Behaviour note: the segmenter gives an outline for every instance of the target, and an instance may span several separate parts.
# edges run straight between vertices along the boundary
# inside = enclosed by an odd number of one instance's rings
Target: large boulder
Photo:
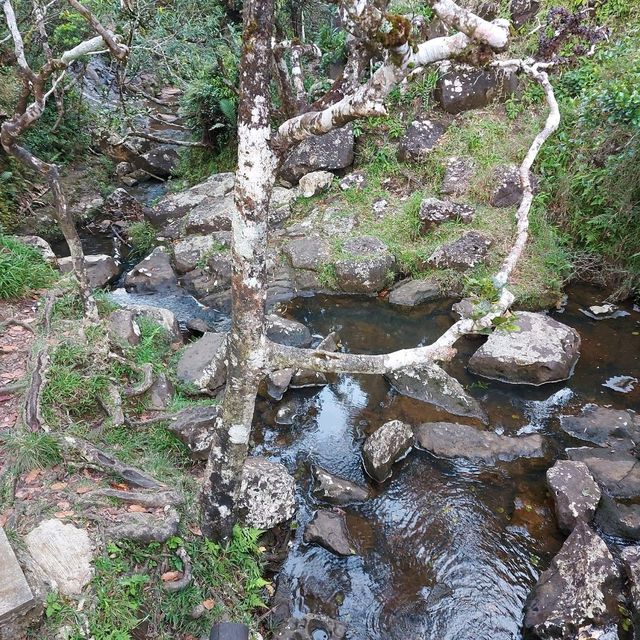
[[[225,384],[227,371],[226,362],[227,346],[227,334],[207,332],[199,339],[189,344],[182,353],[176,368],[176,373],[178,380],[184,383],[193,385],[202,390],[215,390]]]
[[[93,553],[92,545],[86,530],[78,528],[71,524],[63,524],[59,519],[50,519],[42,522],[25,536],[25,541],[27,549],[34,561],[38,571],[42,578],[63,595],[71,596],[80,594],[85,586],[89,583],[93,575],[93,569],[92,565]]]
[[[321,270],[324,265],[330,262],[331,258],[331,246],[327,240],[319,237],[310,236],[292,239],[284,245],[282,250],[294,269],[301,269],[315,271]]]
[[[486,423],[487,415],[477,401],[466,392],[464,388],[456,379],[449,375],[440,367],[434,364],[417,367],[407,367],[384,375],[390,383],[400,394],[417,399],[436,406],[454,415],[475,418]]]
[[[540,435],[536,434],[517,437],[512,437],[481,430],[468,425],[440,422],[435,423],[425,423],[415,427],[414,432],[417,446],[437,456],[454,458],[458,457],[465,458],[489,464],[494,464],[499,461],[510,461],[521,457],[530,458],[543,457],[543,441]]]
[[[269,339],[276,343],[288,346],[305,348],[311,344],[312,340],[311,332],[306,326],[299,322],[281,317],[274,314],[270,314],[266,316],[266,334]]]
[[[339,289],[348,293],[375,294],[387,286],[392,281],[395,264],[395,259],[388,249],[387,245],[375,237],[369,236],[348,239],[343,246],[343,256],[335,261],[335,271],[336,281]]]
[[[449,201],[445,201],[430,197],[424,199],[421,203],[419,208],[420,234],[425,234],[444,222],[456,220],[465,223],[469,223],[473,220],[475,213],[475,209],[468,205]]]
[[[291,184],[297,184],[301,177],[313,171],[323,170],[330,171],[347,168],[354,162],[354,141],[353,128],[350,124],[320,136],[311,136],[299,144],[291,151],[286,159],[280,172],[281,179]]]
[[[397,153],[398,159],[402,162],[420,162],[424,160],[426,156],[436,145],[447,129],[443,124],[429,120],[414,120],[410,125],[405,134],[401,139],[399,144]]]
[[[216,423],[221,409],[217,404],[204,406],[188,407],[182,410],[167,423],[167,429],[176,435],[188,449],[191,460],[206,460],[213,444],[220,446],[221,442],[220,431]]]
[[[224,232],[219,232],[206,235],[191,235],[174,243],[173,248],[176,271],[181,274],[191,271],[197,267],[202,266],[212,257],[221,252],[226,252],[231,243],[231,238],[230,233]]]
[[[104,287],[119,274],[119,268],[116,262],[111,256],[104,254],[99,254],[95,255],[84,255],[84,261],[89,281],[89,285],[93,288]],[[58,266],[62,273],[69,273],[74,269],[71,257],[58,258]]]
[[[485,344],[474,353],[469,362],[469,370],[475,374],[513,384],[539,385],[566,380],[571,376],[579,356],[580,337],[576,330],[540,313],[518,312],[515,321],[519,331],[496,330],[491,334]]]
[[[483,69],[465,65],[456,64],[448,65],[448,69],[440,76],[436,89],[436,98],[440,103],[443,109],[449,113],[455,114],[472,109],[484,108],[496,100],[504,100],[514,93],[517,88],[518,80],[514,72],[488,67]]]
[[[196,234],[207,234],[231,230],[231,215],[235,206],[233,195],[229,195],[218,198],[209,198],[201,204],[195,206],[185,217],[183,230],[187,235]]]
[[[485,262],[488,254],[488,250],[492,243],[492,239],[488,236],[478,231],[469,231],[457,240],[446,243],[437,248],[428,259],[428,263],[432,266],[447,269],[453,269],[459,271],[464,271],[474,267],[478,264]]]
[[[314,481],[313,494],[316,498],[333,504],[342,505],[365,501],[369,498],[370,494],[369,488],[357,484],[347,479],[334,475],[319,467],[313,468],[313,479]]]
[[[309,524],[306,526],[303,538],[306,543],[316,543],[322,546],[336,555],[345,556],[353,555],[356,553],[346,525],[344,514],[340,511],[334,511],[318,510]]]
[[[41,237],[33,235],[22,235],[20,236],[9,236],[9,238],[20,242],[37,250],[45,261],[46,262],[53,267],[57,267],[58,260],[49,243]]]
[[[180,159],[178,146],[170,144],[161,144],[154,147],[149,151],[134,159],[133,164],[138,168],[154,177],[165,179],[171,176]]]
[[[397,419],[384,424],[366,439],[363,449],[363,460],[365,469],[369,475],[377,481],[382,482],[390,476],[393,464],[405,456],[411,449],[413,442],[413,431],[409,426]]]
[[[526,605],[524,626],[539,638],[573,638],[577,636],[579,629],[591,624],[601,627],[617,622],[619,616],[617,597],[621,589],[619,573],[614,560],[605,543],[586,523],[579,522],[547,570],[543,572]]]
[[[567,460],[559,460],[546,473],[547,483],[554,500],[556,515],[560,529],[568,533],[574,529],[578,522],[590,522],[594,515],[601,496],[601,491],[591,475],[588,468],[584,463]]]
[[[408,279],[399,282],[393,286],[389,294],[388,303],[401,306],[411,307],[441,298],[440,288],[437,282],[429,280],[418,280]]]
[[[118,301],[123,310],[132,312],[134,317],[134,321],[140,318],[144,318],[156,323],[162,327],[167,333],[173,345],[182,344],[182,336],[178,322],[174,313],[170,310],[165,308],[148,305],[123,302]]]
[[[474,168],[474,164],[472,159],[465,157],[449,157],[446,162],[442,184],[440,189],[442,194],[456,196],[462,195],[467,193],[470,187],[470,182],[473,175]]]
[[[197,268],[187,273],[181,277],[180,282],[181,286],[197,298],[202,299],[212,294],[230,290],[232,273],[232,258],[230,252],[222,252],[209,257],[206,265],[202,268]]]
[[[594,521],[599,530],[608,535],[621,539],[640,541],[640,505],[633,502],[634,498],[630,498],[629,503],[625,501],[612,498],[605,494],[601,498],[598,508],[596,512]]]
[[[134,267],[126,276],[124,282],[126,290],[141,293],[155,292],[170,289],[177,286],[177,276],[171,264],[171,260],[167,250],[163,247],[156,247],[153,252]]]
[[[270,529],[288,520],[293,516],[296,507],[295,492],[295,481],[282,464],[268,460],[262,457],[250,457],[245,460],[243,469],[238,507],[246,525],[262,529]]]

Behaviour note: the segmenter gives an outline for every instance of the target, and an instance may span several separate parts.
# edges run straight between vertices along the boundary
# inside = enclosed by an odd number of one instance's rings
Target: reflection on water
[[[522,608],[532,585],[562,544],[544,484],[544,473],[571,440],[558,431],[557,412],[576,413],[589,401],[627,409],[640,404],[637,391],[621,395],[601,385],[609,376],[639,372],[640,314],[627,308],[631,315],[599,322],[579,312],[580,307],[602,301],[593,290],[575,289],[560,320],[577,328],[583,338],[582,355],[571,382],[534,389],[478,380],[464,369],[465,362],[480,343],[476,338],[461,342],[459,359],[449,369],[488,410],[492,428],[509,433],[536,431],[546,435],[549,443],[546,460],[506,462],[490,468],[460,460],[439,460],[427,453],[415,451],[395,467],[393,478],[376,487],[374,497],[365,503],[343,508],[359,555],[342,559],[319,547],[302,543],[302,531],[318,505],[305,485],[299,494],[299,525],[282,573],[290,587],[294,615],[310,611],[339,618],[348,625],[350,640],[496,640],[521,638]],[[325,389],[289,392],[281,402],[295,406],[293,425],[275,425],[272,411],[261,412],[256,451],[282,461],[292,471],[303,470],[301,477],[308,478],[311,463],[358,482],[366,482],[360,456],[363,439],[388,419],[399,418],[413,424],[430,420],[457,420],[425,404],[394,394],[381,376],[340,376]],[[376,353],[430,342],[452,323],[449,301],[402,312],[380,301],[314,297],[297,300],[288,308],[291,316],[308,324],[313,332],[324,335],[337,328],[344,348],[353,352]]]

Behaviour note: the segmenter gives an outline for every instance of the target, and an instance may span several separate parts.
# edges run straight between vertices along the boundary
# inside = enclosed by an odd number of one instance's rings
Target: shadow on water
[[[640,313],[627,306],[628,316],[599,322],[582,314],[579,308],[600,302],[602,294],[589,288],[573,288],[565,311],[554,316],[577,329],[582,336],[582,355],[570,382],[533,388],[480,380],[466,371],[465,364],[482,339],[467,339],[460,344],[458,360],[448,369],[480,400],[490,416],[491,428],[511,434],[537,432],[548,436],[547,456],[544,460],[478,465],[462,460],[442,460],[416,450],[395,467],[392,479],[374,487],[374,497],[367,502],[343,508],[358,555],[342,559],[319,547],[302,543],[303,528],[318,506],[306,485],[299,493],[299,525],[282,572],[282,583],[289,586],[293,613],[315,612],[339,618],[349,626],[349,640],[504,640],[521,638],[522,609],[529,591],[562,543],[545,486],[545,471],[572,441],[558,429],[558,413],[576,413],[589,401],[624,409],[640,406],[639,388],[625,395],[602,386],[609,376],[621,374],[640,376]],[[386,421],[397,417],[413,424],[433,420],[457,421],[453,417],[420,402],[396,395],[381,376],[338,376],[327,388],[289,392],[284,400],[296,409],[292,426],[275,425],[272,410],[264,410],[259,417],[256,452],[282,461],[291,470],[308,479],[311,463],[363,484],[366,480],[360,457],[363,439]],[[377,299],[319,297],[294,300],[287,309],[290,316],[307,324],[317,335],[338,329],[344,350],[371,354],[430,342],[452,323],[450,300],[403,312]]]

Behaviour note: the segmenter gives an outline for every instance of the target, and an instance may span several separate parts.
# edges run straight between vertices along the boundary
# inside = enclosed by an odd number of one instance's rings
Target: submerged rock
[[[487,415],[478,402],[466,392],[461,384],[437,365],[432,364],[419,367],[406,368],[385,374],[385,377],[400,394],[423,401],[443,409],[453,415],[476,418],[484,422],[487,422]]]
[[[116,262],[111,256],[104,254],[98,254],[96,255],[85,255],[84,260],[90,287],[95,288],[104,287],[119,274],[119,268]],[[68,273],[73,271],[73,265],[71,257],[64,257],[57,260],[58,267],[62,273]]]
[[[452,269],[460,271],[464,271],[473,267],[485,261],[488,253],[488,250],[492,243],[492,239],[485,234],[475,231],[469,231],[457,240],[442,245],[436,249],[428,259],[428,263],[433,266],[445,269]]]
[[[192,460],[206,460],[212,446],[220,446],[222,441],[220,429],[217,425],[217,419],[220,413],[220,407],[216,405],[188,407],[182,410],[168,422],[167,429],[177,436],[186,447]]]
[[[333,553],[343,556],[355,555],[356,551],[347,529],[345,518],[342,512],[332,511],[318,510],[309,524],[306,526],[303,538],[305,543],[317,543]]]
[[[345,640],[347,629],[346,625],[325,616],[318,614],[306,614],[299,618],[290,618],[285,623],[277,632],[274,638],[276,640]]]
[[[412,447],[413,441],[413,433],[411,427],[398,420],[394,420],[384,424],[366,439],[363,449],[363,460],[366,472],[377,481],[382,482],[390,476],[393,464],[406,455]]]
[[[296,505],[295,496],[295,481],[282,464],[268,460],[262,457],[248,457],[245,462],[243,470],[238,507],[246,525],[262,529],[270,529],[290,519],[294,514]]]
[[[566,380],[571,376],[579,356],[580,338],[576,330],[542,314],[527,312],[518,312],[515,321],[519,331],[495,330],[482,347],[475,352],[469,361],[469,370],[475,374],[513,384],[538,385]]]
[[[555,511],[560,529],[568,533],[574,529],[578,522],[584,522],[589,523],[593,517],[601,497],[601,491],[584,463],[567,460],[558,460],[546,473],[547,483],[554,499]]]
[[[445,222],[454,220],[469,224],[473,219],[475,215],[475,208],[465,204],[442,200],[430,197],[425,199],[421,202],[419,211],[420,229],[420,234],[424,235],[439,225]]]
[[[334,504],[343,505],[355,502],[361,502],[368,499],[370,495],[369,488],[357,484],[346,479],[332,474],[319,467],[313,468],[313,478],[314,482],[313,495],[317,498]]]
[[[400,141],[397,154],[398,158],[401,162],[419,162],[423,160],[429,152],[431,152],[445,132],[447,128],[441,123],[430,120],[413,120],[405,134]]]
[[[227,333],[206,333],[199,339],[189,344],[184,350],[177,364],[176,371],[177,379],[184,383],[191,384],[202,390],[206,389],[213,390],[217,389],[225,383],[227,370],[225,361],[227,352],[226,345]]]
[[[621,588],[619,574],[613,558],[606,545],[584,522],[579,522],[547,570],[543,572],[525,608],[524,626],[535,633],[538,638],[574,638],[580,629],[590,624],[602,627],[617,621],[619,615],[617,599]]]
[[[126,290],[140,293],[155,292],[170,289],[177,286],[177,276],[172,267],[170,257],[167,251],[164,247],[156,247],[153,252],[134,267],[127,275],[124,282]]]
[[[398,283],[391,289],[388,300],[392,304],[410,307],[415,306],[430,301],[436,300],[441,298],[440,288],[438,283],[434,281],[424,280],[416,280],[408,279]]]
[[[626,504],[620,500],[616,500],[604,494],[597,509],[595,519],[595,523],[602,532],[608,535],[629,540],[640,541],[640,504]]]
[[[375,237],[369,236],[348,239],[343,246],[344,256],[335,261],[335,274],[338,288],[347,293],[373,294],[379,292],[392,281],[395,264],[395,259],[388,249],[387,245]]]
[[[416,445],[438,456],[451,457],[460,457],[492,464],[499,461],[509,461],[522,457],[540,457],[544,455],[542,437],[538,434],[516,437],[500,435],[488,431],[484,431],[468,425],[440,422],[422,424],[414,428]]]

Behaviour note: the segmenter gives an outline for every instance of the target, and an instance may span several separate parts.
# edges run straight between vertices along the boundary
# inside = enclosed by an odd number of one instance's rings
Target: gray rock
[[[146,305],[125,303],[121,303],[122,309],[133,312],[135,319],[143,317],[159,324],[168,334],[172,344],[182,344],[182,336],[179,325],[174,313],[168,309]]]
[[[280,178],[291,184],[296,184],[302,176],[313,171],[323,170],[330,171],[346,168],[352,164],[354,159],[354,138],[352,125],[348,125],[321,136],[311,136],[296,146],[286,159],[280,173]]]
[[[440,76],[436,88],[436,98],[444,110],[449,113],[455,114],[472,109],[482,108],[496,101],[503,101],[515,92],[519,83],[515,73],[494,68],[481,69],[465,65],[450,65],[448,70]]]
[[[420,227],[420,234],[424,235],[439,225],[445,222],[454,220],[469,224],[473,219],[475,215],[475,209],[468,205],[447,201],[440,200],[436,198],[425,198],[421,203],[419,211]]]
[[[171,404],[174,392],[174,387],[170,379],[165,374],[161,373],[156,376],[156,377],[151,387],[148,392],[148,405],[149,409],[157,411],[165,409]]]
[[[351,189],[362,190],[367,184],[367,180],[366,176],[363,172],[359,171],[354,171],[343,178],[340,182],[340,186],[341,190],[345,191]]]
[[[298,189],[294,189],[284,188],[276,185],[273,189],[270,203],[268,220],[270,227],[276,227],[280,225],[288,219],[292,212],[292,204],[299,195]]]
[[[186,215],[185,219],[184,232],[189,235],[196,234],[206,234],[231,230],[231,214],[235,207],[233,195],[229,195],[221,198],[209,198],[204,203],[197,205]]]
[[[302,196],[308,198],[318,194],[329,189],[335,176],[330,172],[326,171],[315,171],[302,176],[299,181],[299,189]]]
[[[171,144],[161,144],[134,160],[134,165],[139,168],[155,177],[162,178],[169,178],[172,174],[180,159],[178,149],[180,148]]]
[[[346,625],[325,616],[317,614],[306,614],[300,618],[289,618],[277,632],[274,638],[276,640],[345,640],[347,629]]]
[[[469,231],[457,240],[444,244],[435,250],[429,258],[428,263],[433,266],[440,268],[452,269],[460,271],[464,271],[486,261],[488,250],[492,243],[492,239],[485,234],[475,231]]]
[[[419,367],[404,368],[384,375],[385,377],[400,394],[437,406],[454,415],[474,418],[487,422],[487,415],[477,401],[467,393],[459,382],[437,365],[430,364]]]
[[[363,449],[363,460],[365,469],[369,475],[377,481],[382,482],[390,476],[393,464],[405,456],[412,447],[413,439],[413,431],[409,426],[397,419],[384,424],[366,439]]]
[[[210,257],[205,267],[192,270],[183,276],[180,280],[181,285],[198,299],[202,299],[212,294],[221,292],[229,289],[231,285],[232,265],[232,258],[230,253],[221,253]]]
[[[13,640],[23,637],[31,623],[35,622],[41,615],[42,607],[29,585],[6,535],[4,529],[0,527],[0,567],[2,567],[2,579],[0,583],[0,640]]]
[[[491,194],[489,202],[493,207],[502,208],[519,205],[523,196],[523,191],[520,178],[519,167],[515,165],[509,165],[495,169],[494,178],[496,185]],[[532,174],[529,176],[535,189],[535,181]]]
[[[560,528],[567,533],[571,532],[579,522],[589,523],[593,517],[601,497],[601,491],[584,463],[567,460],[558,460],[546,473],[547,483],[554,500],[556,517]]]
[[[109,338],[117,346],[123,348],[137,345],[140,341],[140,328],[135,320],[135,316],[132,311],[124,309],[118,309],[110,313],[107,321]]]
[[[470,183],[474,170],[474,164],[472,159],[464,157],[452,157],[447,159],[445,166],[445,170],[441,187],[441,192],[446,195],[458,196],[466,194],[470,187]]]
[[[293,516],[296,507],[295,494],[295,481],[282,464],[270,461],[262,457],[250,457],[245,460],[240,490],[240,498],[238,506],[244,517],[244,522],[249,526],[265,529],[270,529],[288,520]]]
[[[488,431],[484,431],[468,425],[440,422],[422,424],[414,428],[416,445],[438,456],[447,457],[461,457],[489,464],[514,460],[518,458],[535,458],[543,456],[543,441],[541,436],[537,434],[525,436],[515,437],[500,435]]]
[[[397,152],[398,158],[401,162],[419,162],[423,161],[428,153],[432,151],[446,131],[446,127],[441,123],[436,122],[429,120],[413,120],[405,134],[400,141]]]
[[[112,220],[139,220],[143,218],[144,214],[144,208],[140,202],[132,196],[123,188],[117,188],[106,198],[102,207],[102,213]]]
[[[134,267],[127,275],[124,282],[127,291],[133,291],[139,293],[155,292],[173,288],[177,286],[177,277],[171,265],[170,257],[167,251],[164,247],[156,247],[153,252]]]
[[[619,500],[615,500],[607,495],[603,495],[595,515],[595,523],[600,531],[608,535],[629,540],[640,541],[640,504],[626,504]]]
[[[629,584],[631,597],[631,605],[637,617],[640,613],[640,546],[630,546],[622,549],[620,555],[625,573]]]
[[[640,464],[637,458],[633,455],[624,451],[616,451],[606,448],[579,447],[566,449],[566,453],[571,460],[582,462],[588,467],[590,472],[601,487],[611,496],[615,498],[635,498],[640,496]]]
[[[334,475],[319,467],[314,467],[312,471],[314,483],[313,493],[316,498],[333,504],[344,505],[367,500],[370,496],[370,491],[368,487],[361,486],[344,478]]]
[[[191,384],[202,390],[215,390],[222,386],[226,381],[227,368],[225,363],[227,333],[206,333],[199,339],[189,344],[184,350],[177,364],[176,371],[177,379],[184,383]]]
[[[331,257],[331,248],[329,244],[325,239],[313,236],[293,239],[284,245],[282,250],[294,269],[303,269],[317,271],[330,261]]]
[[[439,299],[442,297],[438,283],[434,281],[424,280],[416,280],[408,279],[400,282],[393,286],[390,292],[388,299],[389,303],[395,305],[412,307],[427,302]]]
[[[49,243],[41,237],[33,235],[23,235],[19,236],[8,236],[11,238],[35,249],[41,254],[46,263],[54,267],[58,266],[58,260]]]
[[[93,288],[104,287],[119,274],[119,268],[116,262],[111,256],[104,254],[99,254],[95,255],[85,255],[85,267],[87,271],[90,286]],[[67,273],[72,272],[73,268],[71,257],[65,257],[57,259],[58,267],[62,273]]]
[[[212,445],[220,447],[221,441],[220,429],[215,425],[220,412],[219,405],[208,405],[202,406],[188,407],[180,411],[167,425],[167,429],[176,435],[187,448],[192,460],[206,460]]]
[[[164,543],[173,536],[177,535],[180,516],[176,509],[168,506],[161,515],[146,512],[138,513],[127,513],[119,515],[107,527],[107,538],[116,540],[127,539],[147,544],[154,542]]]
[[[393,278],[395,259],[383,242],[372,236],[363,236],[347,240],[343,246],[345,256],[335,261],[335,274],[338,287],[344,292],[351,293],[373,294],[378,292],[387,286]]]
[[[541,385],[568,379],[572,374],[576,363],[579,357],[580,337],[576,330],[561,323],[543,314],[527,312],[518,312],[515,321],[520,330],[516,331],[495,330],[489,337],[486,343],[474,353],[469,362],[469,370],[475,374],[513,384]]]
[[[227,232],[219,232],[206,235],[191,235],[186,238],[176,241],[173,246],[174,258],[177,272],[181,274],[189,272],[199,266],[204,266],[209,258],[229,248],[231,243],[231,235]]]
[[[541,5],[540,0],[511,0],[509,6],[512,22],[515,27],[519,28],[536,16],[540,9]]]
[[[93,575],[92,561],[93,557],[92,546],[86,530],[78,528],[71,524],[63,524],[60,520],[50,519],[42,522],[25,536],[25,542],[28,550],[43,578],[62,594],[68,596],[80,594],[85,586],[89,583]]]
[[[323,510],[318,510],[311,521],[306,527],[303,537],[304,541],[309,544],[314,543],[318,544],[336,555],[344,556],[355,555],[355,551],[353,543],[349,535],[343,513]]]
[[[279,344],[296,347],[307,347],[311,344],[312,338],[311,333],[307,327],[299,322],[283,318],[273,314],[269,314],[266,318],[266,334],[269,339]]]
[[[617,621],[619,614],[616,598],[621,588],[619,574],[613,558],[606,545],[584,522],[579,522],[547,570],[543,572],[525,608],[524,626],[535,633],[538,638],[573,638],[580,628],[592,624],[603,626]]]
[[[261,388],[260,392],[263,397],[268,397],[276,401],[280,401],[288,388],[294,373],[294,369],[283,369],[269,373],[265,380],[264,390]]]
[[[294,373],[290,382],[290,388],[294,389],[298,389],[324,386],[328,384],[328,377],[323,373],[305,369],[300,369]]]

